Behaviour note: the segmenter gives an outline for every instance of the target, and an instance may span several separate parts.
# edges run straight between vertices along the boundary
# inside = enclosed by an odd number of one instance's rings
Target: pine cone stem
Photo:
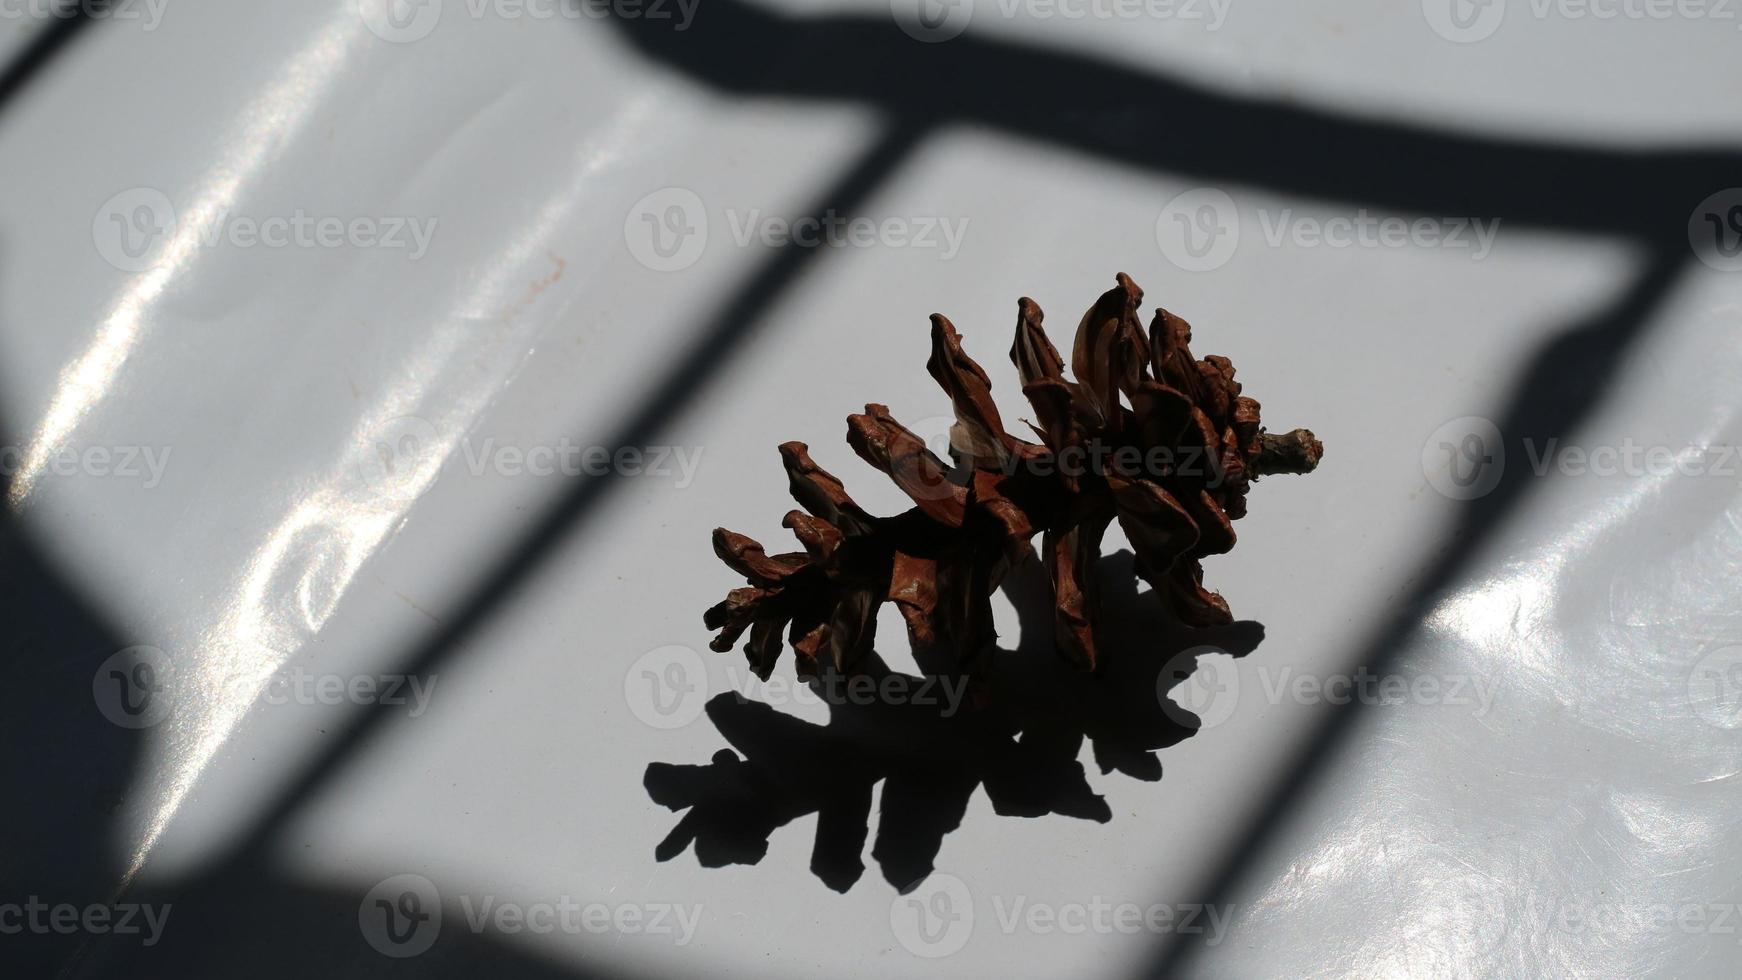
[[[1261,435],[1260,451],[1250,467],[1250,474],[1255,477],[1279,474],[1305,474],[1315,470],[1323,454],[1323,444],[1308,429],[1297,429],[1282,435],[1267,433]]]

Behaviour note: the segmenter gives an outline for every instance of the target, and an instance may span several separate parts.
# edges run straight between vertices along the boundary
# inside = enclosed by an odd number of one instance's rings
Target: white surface
[[[1494,249],[1267,247],[1264,220],[1352,216],[1366,202],[1296,196],[1285,185],[1149,168],[978,123],[936,128],[869,191],[857,214],[967,220],[960,250],[881,247],[818,249],[640,440],[702,454],[694,479],[618,478],[436,664],[427,711],[393,714],[280,813],[286,793],[364,709],[261,701],[276,673],[389,674],[460,618],[471,594],[579,478],[470,474],[466,447],[611,443],[774,250],[732,242],[735,219],[801,215],[880,139],[888,114],[851,100],[728,93],[636,49],[604,21],[473,18],[454,0],[427,38],[399,45],[371,34],[353,1],[266,5],[186,1],[153,29],[98,23],[0,115],[0,162],[15,189],[0,204],[0,418],[28,464],[14,479],[18,521],[121,646],[159,647],[173,666],[172,717],[142,734],[109,840],[95,841],[121,894],[175,904],[161,950],[94,936],[75,968],[334,971],[498,969],[591,975],[1131,975],[1154,967],[1172,936],[1001,927],[1007,905],[1233,903],[1232,931],[1176,967],[1207,976],[1733,975],[1742,958],[1734,933],[1659,927],[1641,909],[1736,903],[1738,735],[1690,683],[1702,656],[1739,640],[1736,478],[1535,477],[1436,597],[1415,596],[1473,508],[1433,491],[1421,447],[1449,419],[1501,416],[1540,346],[1625,294],[1649,263],[1648,249],[1593,220],[1566,229],[1503,213]],[[1236,551],[1208,563],[1208,582],[1267,637],[1235,670],[1240,694],[1228,719],[1162,752],[1159,784],[1087,767],[1112,821],[998,816],[980,792],[937,856],[938,882],[962,881],[978,914],[963,949],[939,960],[914,955],[891,924],[903,901],[875,866],[842,895],[808,871],[814,815],[776,829],[761,863],[713,869],[653,854],[677,820],[641,787],[649,762],[703,764],[727,743],[707,718],[667,731],[639,720],[623,692],[644,653],[675,644],[701,651],[711,694],[744,677],[740,655],[707,654],[699,613],[737,582],[707,549],[719,523],[777,543],[786,503],[775,443],[799,438],[871,508],[892,511],[899,499],[842,441],[844,415],[879,400],[912,425],[948,411],[925,371],[927,313],[950,314],[1010,418],[1025,415],[1005,354],[1017,295],[1039,301],[1058,341],[1118,270],[1197,326],[1197,352],[1230,355],[1273,428],[1311,425],[1328,446],[1320,473],[1258,486]],[[1285,3],[1237,4],[1212,35],[1174,20],[1007,21],[985,6],[961,43],[1018,40],[1289,107],[1641,157],[1730,143],[1739,117],[1734,22],[1533,19],[1519,6],[1492,40],[1460,46],[1435,35],[1417,6],[1351,2],[1326,15]],[[1734,444],[1742,281],[1681,253],[1680,273],[1618,366],[1619,384],[1563,443]],[[134,187],[160,190],[181,214],[402,216],[436,224],[427,250],[204,247],[192,233],[166,238],[139,273],[114,269],[98,250],[106,201]],[[462,901],[699,904],[695,936],[468,931]],[[1262,695],[1281,676],[1333,677],[1390,657],[1385,672],[1487,682],[1490,709],[1415,703],[1344,707]],[[356,910],[378,881],[423,874],[444,898],[443,944],[410,961],[381,958],[359,933]],[[1186,273],[1156,246],[1157,217],[1175,195],[1209,185],[1232,193],[1243,222],[1240,250],[1219,270]],[[625,243],[644,196],[670,186],[695,192],[708,213],[707,247],[689,268],[654,272]],[[167,448],[163,482],[32,475],[33,452],[55,446]],[[1339,711],[1359,719],[1260,844],[1243,836],[1311,732]],[[881,4],[802,11],[805,19],[857,15],[911,46]],[[1615,914],[1597,929],[1555,926],[1552,910],[1582,903]],[[383,476],[376,447],[410,433],[423,448]],[[1210,890],[1231,853],[1257,849],[1231,890]],[[792,52],[744,50],[773,73]],[[884,624],[889,659],[904,662],[900,631]],[[1017,643],[1013,611],[999,604],[1005,646]],[[218,876],[243,848],[246,875]],[[1387,630],[1402,603],[1415,629]],[[1298,147],[1274,145],[1278,174]]]

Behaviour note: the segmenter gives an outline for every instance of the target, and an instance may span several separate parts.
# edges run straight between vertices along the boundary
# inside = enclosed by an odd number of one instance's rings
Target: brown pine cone
[[[1320,442],[1304,429],[1275,437],[1262,431],[1257,401],[1244,396],[1226,357],[1193,358],[1189,323],[1159,308],[1146,337],[1138,319],[1141,289],[1123,273],[1080,321],[1071,357],[1072,381],[1042,328],[1040,308],[1023,297],[1011,356],[1034,411],[1037,445],[1005,431],[984,371],[961,348],[960,337],[946,317],[933,315],[930,372],[952,400],[957,421],[950,431],[952,464],[941,459],[876,403],[848,419],[848,442],[862,458],[888,475],[917,505],[896,517],[873,517],[850,499],[840,481],[814,464],[802,442],[780,446],[793,495],[803,509],[785,515],[804,552],[768,556],[755,540],[720,528],[713,533],[716,554],[750,581],[704,615],[715,651],[727,652],[748,629],[747,658],[757,675],[768,678],[781,652],[784,629],[805,675],[824,663],[846,673],[873,647],[877,609],[888,600],[898,605],[917,655],[950,650],[959,666],[971,665],[994,637],[989,599],[1009,565],[1033,553],[1030,540],[1037,531],[1054,592],[1057,645],[1076,663],[1091,670],[1097,662],[1092,568],[1107,526],[1117,518],[1137,555],[1136,570],[1184,624],[1201,627],[1233,621],[1225,600],[1202,586],[1201,558],[1230,550],[1251,481],[1266,474],[1310,472],[1323,454]]]

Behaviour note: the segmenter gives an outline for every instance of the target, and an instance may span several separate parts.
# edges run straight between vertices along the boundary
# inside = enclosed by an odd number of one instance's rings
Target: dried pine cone
[[[933,314],[930,372],[952,400],[956,416],[948,464],[875,403],[848,419],[848,441],[862,458],[888,475],[917,505],[896,517],[874,517],[855,504],[835,477],[815,465],[802,442],[780,446],[792,493],[802,508],[785,516],[805,552],[768,556],[756,541],[722,528],[714,532],[715,553],[750,582],[705,613],[715,651],[726,652],[748,630],[747,656],[753,670],[766,679],[778,658],[786,628],[803,674],[823,663],[847,673],[873,645],[877,609],[888,600],[898,605],[917,654],[951,649],[959,664],[970,664],[994,638],[989,599],[1009,565],[1031,554],[1030,538],[1039,531],[1055,597],[1057,645],[1086,669],[1097,665],[1091,567],[1107,526],[1117,518],[1137,555],[1136,569],[1182,622],[1197,627],[1232,621],[1226,601],[1202,586],[1201,558],[1230,550],[1251,480],[1267,474],[1311,472],[1323,447],[1306,429],[1276,437],[1262,432],[1258,402],[1245,396],[1226,357],[1193,358],[1189,323],[1159,308],[1146,337],[1137,318],[1142,290],[1122,273],[1079,323],[1067,381],[1062,359],[1043,333],[1039,306],[1023,297],[1011,356],[1037,419],[1030,424],[1042,444],[1017,439],[1003,427],[985,372],[964,353],[952,323]]]

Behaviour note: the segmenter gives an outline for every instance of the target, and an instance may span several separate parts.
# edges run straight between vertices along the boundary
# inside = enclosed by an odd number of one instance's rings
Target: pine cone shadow
[[[1194,631],[1172,621],[1154,595],[1138,591],[1131,553],[1122,551],[1099,562],[1101,642],[1113,653],[1096,675],[1076,670],[1054,650],[1052,598],[1041,562],[1031,558],[1012,569],[1001,587],[1019,613],[1021,643],[992,652],[988,670],[974,680],[935,678],[930,685],[892,672],[874,653],[860,668],[875,679],[906,677],[910,696],[897,701],[840,697],[840,688],[812,685],[831,705],[828,724],[815,725],[733,692],[716,696],[706,706],[707,715],[734,750],[722,748],[707,765],[650,763],[643,783],[654,802],[685,815],[655,850],[664,862],[692,848],[703,867],[759,863],[776,828],[814,812],[819,815],[810,868],[830,889],[845,892],[862,876],[875,785],[882,782],[877,832],[871,853],[886,880],[905,893],[929,876],[944,837],[959,826],[973,792],[982,786],[999,816],[1040,817],[1054,814],[1105,823],[1113,816],[1078,759],[1085,739],[1102,776],[1116,771],[1140,780],[1159,781],[1163,771],[1157,752],[1195,734],[1199,720],[1165,694],[1191,675],[1199,655],[1215,651],[1243,657],[1261,642],[1264,628],[1253,621]]]

